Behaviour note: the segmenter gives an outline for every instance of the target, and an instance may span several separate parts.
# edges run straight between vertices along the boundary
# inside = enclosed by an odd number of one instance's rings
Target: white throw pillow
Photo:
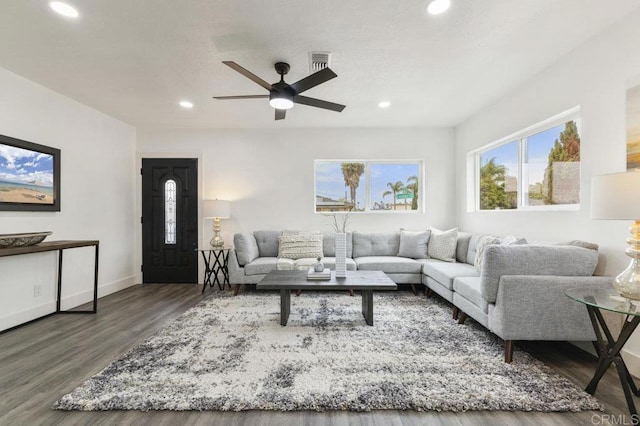
[[[457,241],[458,228],[454,228],[446,231],[442,231],[434,228],[430,228],[431,234],[428,244],[427,253],[429,257],[449,262],[455,262]]]
[[[400,242],[398,256],[416,259],[422,259],[427,258],[427,248],[429,239],[431,234],[431,230],[423,231],[407,231],[401,228],[400,233]]]
[[[300,234],[281,235],[279,238],[279,248],[278,257],[281,258],[294,259],[292,260],[303,258],[315,258],[323,256],[322,245],[322,235],[318,233],[298,233]]]
[[[500,244],[500,239],[493,236],[487,235],[480,238],[478,242],[477,247],[476,255],[474,261],[474,266],[476,270],[481,271],[483,264],[483,257],[485,249],[488,245],[495,244]]]

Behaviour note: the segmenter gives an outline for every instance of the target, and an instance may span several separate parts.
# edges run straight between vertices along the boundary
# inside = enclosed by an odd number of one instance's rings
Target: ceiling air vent
[[[326,68],[330,67],[331,52],[321,52],[315,51],[317,52],[309,52],[310,66],[310,74],[314,73]]]

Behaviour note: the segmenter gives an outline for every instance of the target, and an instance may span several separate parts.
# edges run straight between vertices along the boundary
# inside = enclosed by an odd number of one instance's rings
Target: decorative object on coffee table
[[[614,173],[592,177],[591,188],[591,218],[596,219],[623,220],[634,220],[634,224],[630,228],[631,235],[627,240],[628,246],[626,253],[631,259],[629,266],[615,278],[613,285],[622,296],[636,300],[640,300],[640,171],[629,171],[631,172]]]
[[[214,235],[209,244],[214,248],[221,249],[224,247],[224,241],[220,235],[220,219],[225,219],[230,217],[230,201],[222,200],[214,199],[216,200],[204,200],[204,215],[205,219],[213,219],[213,227]]]
[[[317,262],[314,266],[314,271],[317,272],[323,272],[325,268],[324,269],[324,265],[321,261],[322,258],[321,257],[317,257]]]
[[[340,233],[336,233],[335,238],[335,272],[336,278],[342,278],[346,277],[346,233],[342,232]]]
[[[29,246],[41,243],[48,236],[53,233],[50,231],[46,231],[44,232],[21,233],[9,234],[0,234],[0,248],[18,247]]]

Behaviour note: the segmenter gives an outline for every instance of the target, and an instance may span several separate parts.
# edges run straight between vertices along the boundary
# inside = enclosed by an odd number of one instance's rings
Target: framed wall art
[[[60,193],[61,153],[58,149],[2,135],[0,135],[0,211],[60,211]]]

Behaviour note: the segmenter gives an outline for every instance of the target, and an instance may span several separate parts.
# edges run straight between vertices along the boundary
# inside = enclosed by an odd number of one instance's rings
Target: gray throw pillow
[[[431,230],[423,231],[407,231],[401,228],[400,233],[400,242],[398,256],[416,259],[422,259],[427,258],[427,248],[429,239],[431,234]]]
[[[255,238],[253,234],[249,233],[238,233],[234,235],[234,245],[239,266],[244,266],[250,263],[254,260],[259,257],[259,252],[257,243]]]
[[[458,229],[454,228],[446,231],[442,231],[434,228],[430,228],[431,234],[428,243],[428,248],[427,253],[429,257],[449,262],[456,262],[456,255],[457,235]]]

